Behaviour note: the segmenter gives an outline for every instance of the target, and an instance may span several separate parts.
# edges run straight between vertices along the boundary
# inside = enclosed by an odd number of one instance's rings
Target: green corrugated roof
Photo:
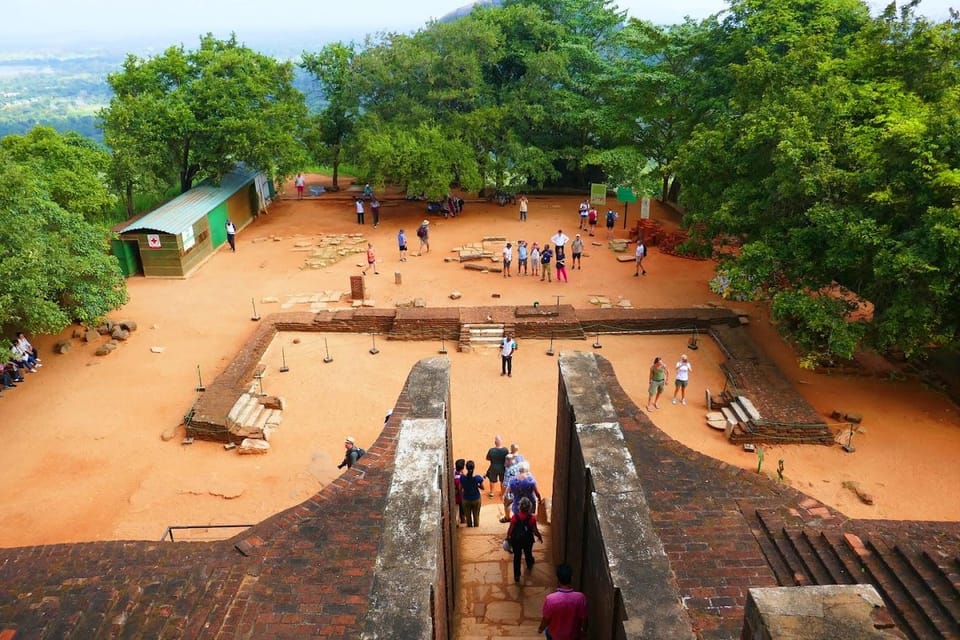
[[[237,192],[253,179],[259,172],[245,168],[238,168],[223,177],[219,185],[214,185],[206,182],[171,200],[153,211],[121,228],[118,233],[149,230],[174,235],[179,235]]]

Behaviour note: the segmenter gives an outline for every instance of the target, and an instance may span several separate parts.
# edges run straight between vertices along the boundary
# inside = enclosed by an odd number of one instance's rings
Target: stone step
[[[278,409],[272,409],[268,411],[268,416],[266,421],[266,425],[275,427],[280,425],[282,421],[282,410]]]
[[[946,580],[950,583],[953,590],[958,601],[960,601],[960,556],[945,555],[935,546],[925,544],[921,546],[921,551],[926,561],[935,566],[944,576]]]
[[[839,557],[833,544],[824,534],[824,532],[805,529],[803,533],[808,543],[816,552],[821,562],[829,573],[833,584],[844,585],[854,584],[858,581],[851,573],[846,563]]]
[[[256,430],[263,430],[267,423],[267,420],[272,410],[264,407],[260,404],[260,409],[258,413],[253,414],[252,418],[248,426],[252,426]]]
[[[867,544],[892,577],[896,579],[901,588],[903,595],[916,610],[920,617],[934,630],[939,637],[955,637],[960,631],[960,627],[955,620],[951,620],[937,604],[937,597],[926,580],[920,575],[913,571],[911,565],[904,560],[902,555],[896,552],[883,542],[870,540]]]
[[[866,575],[888,606],[891,615],[901,628],[907,630],[912,637],[925,638],[942,637],[932,625],[923,610],[919,608],[896,575],[891,572],[878,554],[869,543],[855,549]]]
[[[737,417],[739,422],[746,423],[750,422],[750,417],[740,404],[739,401],[736,400],[730,403],[730,408],[733,410]]]
[[[788,534],[783,520],[777,514],[758,511],[757,514],[763,530],[780,560],[780,565],[786,567],[787,571],[781,575],[778,571],[778,580],[782,586],[810,586],[812,583],[803,566],[803,562],[797,554]]]
[[[472,337],[494,336],[503,337],[504,331],[502,328],[498,329],[479,329],[473,328],[469,330],[469,335]]]
[[[242,426],[250,425],[251,417],[252,416],[256,415],[262,408],[257,397],[255,396],[248,396],[252,398],[252,402],[249,402],[244,410],[239,415],[235,423]]]
[[[747,413],[752,420],[759,421],[761,417],[759,412],[748,397],[740,395],[737,399],[739,403]]]
[[[228,413],[227,422],[230,423],[237,423],[239,417],[247,408],[252,399],[249,394],[243,393],[237,400],[231,409]]]
[[[792,570],[787,564],[774,543],[772,536],[763,519],[763,512],[748,504],[742,507],[741,511],[748,522],[751,530],[761,549],[779,585],[784,586],[790,586],[794,584]]]
[[[737,415],[731,408],[727,407],[722,407],[721,411],[728,423],[732,426],[738,424],[740,421]]]
[[[822,531],[821,536],[832,550],[834,556],[844,568],[849,577],[849,583],[854,584],[867,582],[862,570],[862,566],[857,555],[850,547],[844,537],[842,532],[836,531]]]
[[[793,546],[802,562],[807,573],[811,578],[814,584],[823,585],[835,584],[835,580],[829,568],[821,557],[815,544],[816,535],[804,529],[793,532],[790,536]]]

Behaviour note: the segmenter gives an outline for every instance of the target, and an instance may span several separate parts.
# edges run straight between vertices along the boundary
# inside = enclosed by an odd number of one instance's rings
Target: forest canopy
[[[266,57],[236,42],[205,36],[196,51],[176,46],[148,59],[131,56],[109,80],[114,96],[100,115],[110,153],[107,165],[94,164],[106,180],[108,198],[121,198],[132,212],[136,193],[189,188],[196,179],[221,176],[240,160],[279,179],[297,172],[309,159],[333,167],[335,180],[344,162],[373,185],[397,184],[411,194],[442,197],[453,184],[471,192],[486,189],[586,188],[591,181],[624,186],[677,203],[691,238],[685,249],[718,258],[717,292],[729,297],[766,301],[780,325],[803,350],[810,365],[851,357],[861,345],[918,358],[937,346],[957,347],[960,326],[960,77],[960,19],[936,22],[919,15],[916,3],[889,6],[877,16],[860,0],[732,0],[726,10],[708,19],[663,26],[629,18],[610,0],[504,0],[500,6],[483,6],[456,20],[430,23],[412,34],[381,33],[360,43],[332,43],[304,53],[298,63],[323,101],[311,112],[293,82],[293,65]],[[86,217],[100,194],[95,190],[54,202]],[[24,138],[14,148],[40,144]]]

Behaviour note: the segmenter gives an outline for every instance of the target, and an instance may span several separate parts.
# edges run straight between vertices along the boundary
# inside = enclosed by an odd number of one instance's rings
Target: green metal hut
[[[188,276],[214,254],[217,249],[226,242],[226,220],[231,219],[239,232],[251,222],[264,209],[272,194],[272,186],[262,173],[243,167],[238,167],[217,184],[207,181],[171,200],[154,210],[117,227],[118,239],[113,241],[113,252],[120,262],[123,273],[128,276],[140,273],[148,277],[164,277],[183,278]]]

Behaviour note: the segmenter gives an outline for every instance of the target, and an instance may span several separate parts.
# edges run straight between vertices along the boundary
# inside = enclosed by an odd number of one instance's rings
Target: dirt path
[[[3,393],[4,439],[0,505],[5,521],[0,546],[113,539],[159,539],[169,524],[250,524],[301,501],[335,478],[344,434],[354,435],[362,445],[372,442],[415,360],[436,355],[439,344],[378,341],[379,356],[368,354],[370,336],[327,335],[334,363],[323,365],[324,335],[281,335],[268,354],[264,391],[287,396],[289,407],[268,456],[239,456],[211,443],[180,444],[180,435],[167,442],[160,435],[177,425],[194,400],[198,366],[205,382],[213,381],[253,331],[252,304],[262,316],[280,310],[292,295],[344,290],[364,259],[357,254],[321,270],[302,268],[308,254],[295,245],[325,233],[362,233],[373,242],[381,259],[380,276],[367,276],[367,286],[378,307],[391,307],[399,300],[422,296],[429,306],[555,303],[586,307],[592,295],[629,298],[635,306],[664,307],[722,303],[707,288],[712,265],[650,252],[646,278],[633,278],[633,264],[619,263],[606,246],[587,246],[582,270],[570,271],[570,284],[541,283],[539,279],[464,271],[460,264],[443,262],[451,247],[492,235],[546,242],[559,226],[572,237],[577,231],[576,198],[532,198],[528,222],[519,222],[516,209],[468,201],[464,214],[456,219],[431,218],[431,253],[399,263],[394,235],[402,225],[415,248],[414,230],[424,216],[424,203],[387,199],[379,229],[358,226],[347,194],[328,194],[301,202],[284,200],[239,234],[237,254],[223,249],[188,280],[129,280],[131,302],[113,317],[137,320],[140,329],[110,357],[94,357],[94,346],[75,342],[72,352],[59,357],[50,352],[56,336],[39,337],[45,367],[17,389]],[[788,481],[855,517],[960,520],[960,502],[943,499],[960,488],[960,419],[955,405],[915,383],[819,376],[796,369],[792,353],[754,309],[751,328],[814,407],[826,414],[835,407],[864,414],[863,433],[856,435],[854,455],[835,448],[791,446],[767,451],[767,468],[783,457]],[[545,356],[546,343],[521,343],[513,378],[500,378],[496,352],[451,353],[455,455],[482,459],[496,432],[520,443],[546,487],[552,472],[554,408],[556,404],[557,359]],[[692,357],[695,368],[688,407],[665,405],[651,416],[660,427],[691,447],[746,468],[756,467],[756,458],[733,447],[703,425],[702,387],[722,387],[716,347],[704,340]],[[662,355],[671,366],[686,348],[687,336],[604,337],[601,354],[612,360],[626,389],[643,405],[647,366],[654,355]],[[852,479],[875,498],[875,506],[864,506],[842,483]],[[590,341],[557,342],[556,349],[591,350]],[[290,373],[278,373],[282,345]],[[446,296],[455,289],[464,294],[455,304]],[[401,272],[403,285],[394,284],[394,272]],[[309,305],[295,304],[286,308],[305,311]]]

